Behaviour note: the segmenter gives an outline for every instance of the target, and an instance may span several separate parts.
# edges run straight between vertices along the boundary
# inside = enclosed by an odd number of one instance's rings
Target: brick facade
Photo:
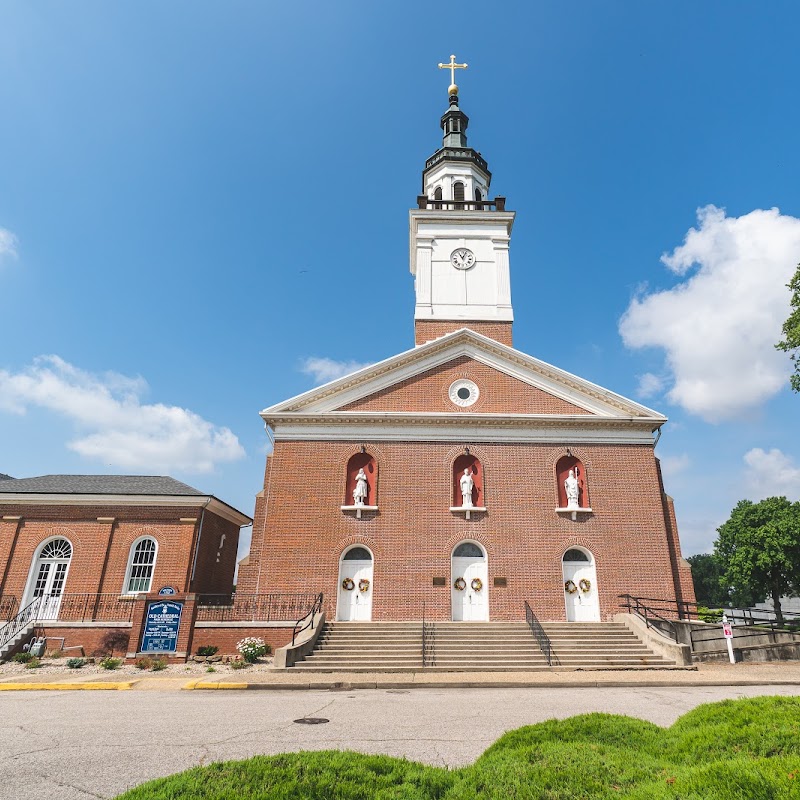
[[[571,448],[586,468],[593,511],[575,520],[554,511],[559,501],[554,467],[566,448],[549,444],[492,444],[475,441],[466,443],[483,464],[486,511],[469,519],[451,511],[452,463],[465,449],[448,442],[363,442],[379,463],[378,512],[366,512],[361,519],[339,509],[347,461],[360,445],[329,441],[278,441],[268,461],[264,489],[257,499],[250,563],[239,571],[238,592],[324,591],[329,618],[335,618],[341,553],[349,546],[360,542],[374,553],[372,620],[421,619],[424,606],[428,619],[449,620],[451,612],[450,559],[454,547],[463,540],[473,540],[484,546],[488,559],[488,596],[490,620],[524,619],[524,600],[542,620],[564,620],[566,615],[561,559],[569,547],[582,546],[594,554],[602,620],[619,611],[619,593],[693,601],[691,581],[685,577],[670,504],[662,490],[653,446],[587,444]],[[506,586],[494,586],[494,578],[505,578]],[[444,577],[444,585],[433,586],[434,577]]]
[[[467,326],[476,332],[509,346],[513,346],[512,335],[512,322],[485,321],[471,321],[467,324],[462,320],[415,320],[415,344],[420,345]]]

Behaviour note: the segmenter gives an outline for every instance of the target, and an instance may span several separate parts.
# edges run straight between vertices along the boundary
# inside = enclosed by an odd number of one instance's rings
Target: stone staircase
[[[4,642],[0,648],[0,663],[4,660],[25,640],[33,636],[35,627],[35,623],[32,621],[24,627],[20,629],[9,639]]]
[[[552,667],[548,665],[526,622],[445,622],[427,623],[427,655],[423,666],[421,622],[333,622],[326,624],[312,653],[290,669],[326,672],[331,671],[367,672],[456,671],[525,671],[623,668],[630,669],[675,667],[675,662],[654,654],[622,623],[542,623],[552,645]]]

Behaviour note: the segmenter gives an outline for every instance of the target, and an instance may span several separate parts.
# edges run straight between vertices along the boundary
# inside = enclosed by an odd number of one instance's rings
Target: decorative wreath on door
[[[578,588],[574,581],[570,579],[564,583],[564,588],[567,593],[571,595],[577,592]]]
[[[581,591],[585,593],[589,592],[591,588],[591,583],[588,579],[584,578],[579,581],[578,585]]]
[[[471,584],[471,588],[476,592],[480,592],[482,588],[483,584],[481,579],[476,577],[476,578],[472,579]]]
[[[351,591],[355,588],[355,584],[352,578],[348,577],[342,581],[342,588],[347,591]]]
[[[466,587],[466,582],[463,577],[460,577],[455,580],[453,585],[455,589],[459,591],[463,591]]]
[[[360,592],[365,592],[369,589],[370,585],[370,581],[365,578],[359,579],[358,587]]]

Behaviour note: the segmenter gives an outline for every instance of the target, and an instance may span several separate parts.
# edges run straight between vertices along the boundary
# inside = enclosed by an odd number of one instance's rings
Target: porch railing
[[[198,599],[197,621],[236,622],[281,622],[293,623],[299,618],[307,615],[319,595],[311,593],[283,594],[276,593],[260,594],[237,594],[231,595],[200,595]]]
[[[134,608],[134,597],[123,597],[116,593],[69,593],[61,596],[60,601],[57,605],[52,605],[52,619],[61,622],[131,622]]]
[[[532,610],[528,602],[524,601],[526,620],[533,636],[536,640],[547,662],[548,666],[552,666],[554,656],[551,642],[538,619]],[[554,658],[558,663],[558,657]]]

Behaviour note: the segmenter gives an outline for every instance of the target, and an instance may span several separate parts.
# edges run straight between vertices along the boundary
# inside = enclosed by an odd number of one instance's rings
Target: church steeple
[[[468,64],[457,64],[452,54],[450,62],[438,67],[451,70],[451,83],[448,89],[449,107],[440,120],[443,132],[442,147],[427,159],[422,177],[422,193],[417,199],[418,208],[410,211],[411,271],[415,276],[416,303],[415,310],[416,343],[420,344],[461,327],[468,327],[510,345],[513,314],[511,303],[508,249],[514,213],[505,211],[505,197],[489,198],[491,177],[486,160],[467,143],[468,116],[459,108],[458,89],[454,79],[455,69],[465,69]]]

